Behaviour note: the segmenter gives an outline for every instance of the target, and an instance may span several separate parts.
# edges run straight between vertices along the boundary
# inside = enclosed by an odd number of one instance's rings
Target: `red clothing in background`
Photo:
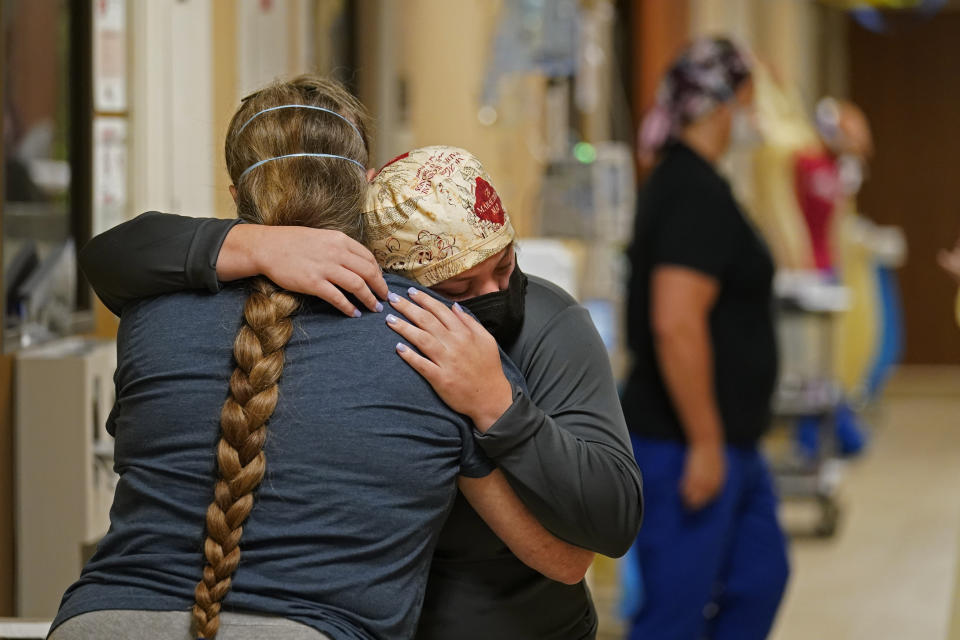
[[[811,152],[799,152],[795,159],[795,187],[799,204],[810,235],[815,264],[818,269],[829,270],[833,268],[833,258],[831,252],[829,231],[832,218],[841,195],[838,163],[833,156],[823,150]]]

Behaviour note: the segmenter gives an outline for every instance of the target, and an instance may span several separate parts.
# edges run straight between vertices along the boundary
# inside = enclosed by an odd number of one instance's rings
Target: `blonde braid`
[[[266,422],[274,412],[278,396],[278,382],[284,366],[284,349],[292,334],[292,316],[299,307],[299,298],[280,289],[263,277],[252,281],[253,290],[245,302],[244,322],[234,341],[234,356],[237,366],[230,379],[230,393],[221,411],[221,436],[217,446],[217,464],[219,472],[214,499],[207,510],[203,576],[196,588],[193,615],[198,638],[213,639],[217,634],[222,601],[228,592],[241,555],[239,544],[243,531],[243,524],[253,508],[253,493],[265,474],[265,456],[263,450],[266,437]]]

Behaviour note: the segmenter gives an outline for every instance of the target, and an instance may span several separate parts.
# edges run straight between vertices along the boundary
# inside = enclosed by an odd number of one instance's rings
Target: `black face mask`
[[[527,278],[515,263],[507,289],[460,301],[494,337],[502,347],[510,346],[519,335],[523,323],[525,306],[525,294],[527,286]]]

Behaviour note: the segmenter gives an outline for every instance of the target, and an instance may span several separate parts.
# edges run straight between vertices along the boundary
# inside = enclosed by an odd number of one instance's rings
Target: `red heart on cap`
[[[481,177],[477,177],[475,183],[475,200],[474,211],[475,215],[482,220],[487,221],[502,226],[505,220],[504,211],[501,201],[495,189]]]

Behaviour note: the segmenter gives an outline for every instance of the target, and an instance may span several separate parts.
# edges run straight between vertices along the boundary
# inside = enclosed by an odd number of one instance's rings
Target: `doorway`
[[[907,264],[900,270],[905,322],[906,364],[960,364],[960,331],[954,321],[955,286],[936,264],[937,250],[952,246],[960,230],[960,81],[960,47],[956,38],[960,31],[960,11],[945,11],[928,20],[888,13],[886,33],[872,33],[851,20],[848,31],[850,60],[851,98],[865,110],[872,126],[877,152],[859,199],[861,211],[880,224],[901,226],[906,233],[909,252]]]

